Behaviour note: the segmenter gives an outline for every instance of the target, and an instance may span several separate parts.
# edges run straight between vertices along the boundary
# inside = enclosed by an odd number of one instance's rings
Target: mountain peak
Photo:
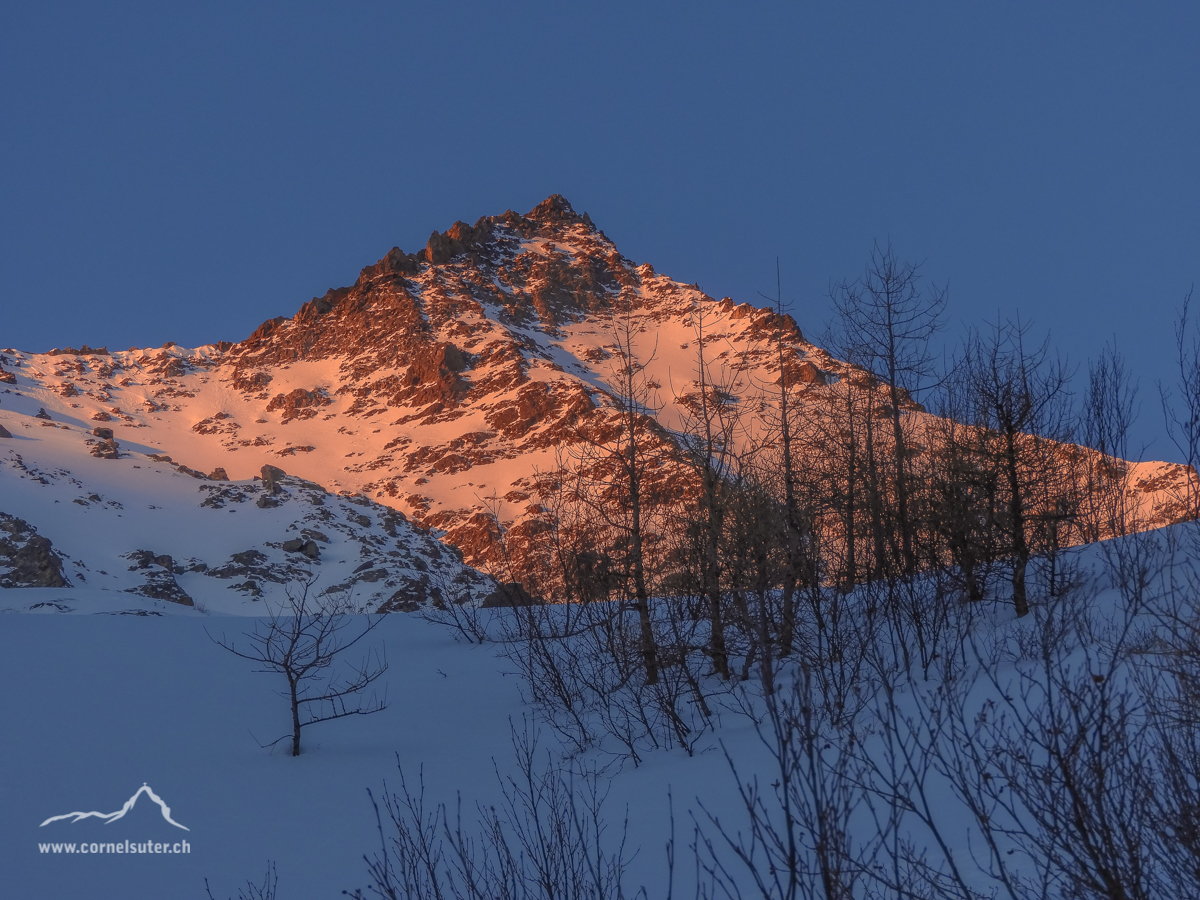
[[[360,279],[369,279],[382,275],[417,275],[422,264],[442,265],[464,253],[477,253],[496,240],[495,230],[498,225],[528,237],[534,234],[554,233],[581,223],[591,232],[597,231],[588,213],[578,214],[566,198],[557,193],[551,195],[523,216],[511,210],[497,216],[483,216],[472,225],[459,220],[444,232],[433,231],[424,249],[413,253],[407,253],[395,246],[377,263],[363,268]]]
[[[551,195],[527,214],[526,218],[542,223],[567,224],[585,223],[589,228],[594,228],[591,220],[587,213],[577,214],[567,199],[558,193]]]

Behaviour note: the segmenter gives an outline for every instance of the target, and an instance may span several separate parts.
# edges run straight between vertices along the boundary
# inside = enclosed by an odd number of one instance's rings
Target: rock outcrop
[[[35,587],[65,587],[69,584],[63,572],[63,559],[54,551],[51,540],[37,533],[37,529],[22,519],[0,512],[0,588]]]
[[[170,555],[155,555],[151,550],[135,550],[126,556],[132,563],[128,570],[140,572],[144,579],[144,583],[125,591],[148,598],[168,601],[186,606],[194,606],[194,601],[179,585],[174,576],[184,574],[185,568],[176,565]]]

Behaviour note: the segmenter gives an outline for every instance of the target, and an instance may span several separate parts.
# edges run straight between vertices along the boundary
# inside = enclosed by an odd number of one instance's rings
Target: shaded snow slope
[[[0,555],[0,610],[60,612],[133,611],[141,613],[219,612],[263,615],[263,600],[315,577],[314,593],[346,595],[361,610],[411,610],[432,602],[482,602],[496,587],[494,581],[463,564],[459,553],[406,520],[402,514],[360,496],[333,495],[316,483],[281,474],[273,486],[258,479],[212,481],[171,463],[145,445],[118,444],[116,460],[92,455],[97,439],[79,426],[15,415],[8,397],[2,416],[14,437],[0,441],[0,513],[24,526],[6,526],[23,548],[40,539],[50,544],[42,556],[57,562],[57,574],[44,562],[40,571],[26,560],[22,575]]]
[[[517,678],[503,676],[511,664],[497,658],[495,646],[456,643],[445,629],[413,616],[388,616],[370,640],[391,664],[383,682],[391,705],[384,713],[306,730],[306,752],[297,759],[258,746],[288,730],[288,714],[275,680],[216,647],[205,632],[234,634],[245,627],[239,619],[4,616],[0,637],[0,717],[6,724],[0,743],[0,892],[9,897],[201,897],[206,876],[218,896],[230,896],[248,879],[260,880],[267,858],[277,861],[281,897],[335,897],[366,882],[363,856],[378,850],[378,835],[366,789],[397,788],[397,761],[414,789],[423,778],[430,805],[462,797],[465,828],[472,829],[478,803],[498,803],[497,775],[513,774],[509,726],[528,715]],[[706,811],[739,830],[745,819],[724,754],[735,760],[743,780],[777,778],[749,719],[736,711],[738,703],[718,701],[725,711],[691,758],[679,750],[647,752],[640,767],[611,767],[602,778],[611,835],[628,815],[631,885],[646,885],[649,897],[668,896],[664,846],[670,834],[668,791],[675,800],[679,896],[690,896],[692,813],[704,824]],[[39,841],[179,841],[181,832],[165,822],[154,804],[139,804],[118,822],[40,822],[68,810],[114,810],[146,781],[189,830],[190,854],[91,857],[39,853]],[[985,897],[993,884],[970,863],[979,846],[970,815],[946,785],[932,774],[926,788],[949,850]],[[1035,631],[1034,616],[1017,622],[1004,604],[979,615],[978,638],[1021,644]],[[1102,584],[1099,547],[1072,552],[1071,558],[1100,579],[1083,594],[1097,617],[1120,619],[1120,599]],[[1017,654],[971,691],[969,708],[986,709],[990,697],[1011,690],[1008,683],[1039,666]],[[867,716],[862,734],[869,747],[881,747],[887,729]],[[935,696],[936,680],[914,682],[908,689]],[[1076,654],[1086,670],[1096,648],[1081,645]],[[731,869],[748,897],[751,887],[735,863]],[[917,846],[932,846],[932,838],[915,826]]]

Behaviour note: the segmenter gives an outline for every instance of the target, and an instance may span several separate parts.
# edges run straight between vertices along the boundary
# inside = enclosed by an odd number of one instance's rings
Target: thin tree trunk
[[[627,465],[630,482],[631,548],[631,565],[635,591],[635,604],[638,614],[641,649],[647,684],[653,685],[659,682],[659,670],[655,642],[649,608],[649,593],[647,588],[644,568],[640,474],[637,467],[636,411],[633,407],[632,389],[628,401],[629,456]]]
[[[1017,450],[1015,436],[1010,429],[1005,436],[1005,469],[1009,484],[1009,499],[1010,523],[1013,558],[1012,584],[1014,608],[1018,617],[1023,617],[1029,613],[1026,586],[1026,571],[1030,553],[1025,531],[1025,513],[1021,487],[1017,465]]]
[[[906,574],[912,574],[916,568],[911,527],[909,517],[909,496],[907,470],[907,449],[901,420],[899,391],[894,382],[895,374],[893,367],[893,382],[890,386],[891,416],[893,430],[895,475],[898,525],[902,543],[903,569]]]
[[[802,565],[802,541],[800,518],[795,494],[794,467],[789,412],[789,394],[782,327],[777,338],[778,361],[780,374],[780,400],[785,499],[785,562],[782,595],[781,625],[779,641],[784,656],[791,652],[795,638],[796,615],[795,608],[795,595]],[[778,257],[777,260],[777,314],[782,317],[782,304]]]
[[[298,686],[296,680],[290,680],[290,694],[293,728],[292,755],[297,758],[300,754],[301,724],[299,714],[299,703],[297,690]]]

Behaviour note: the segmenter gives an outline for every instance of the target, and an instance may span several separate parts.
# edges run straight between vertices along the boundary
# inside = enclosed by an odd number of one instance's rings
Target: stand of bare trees
[[[557,466],[539,477],[545,564],[536,574],[536,593],[560,603],[527,607],[509,617],[503,639],[533,701],[576,751],[611,742],[615,753],[636,761],[645,748],[694,745],[721,712],[720,698],[736,685],[754,679],[770,694],[779,668],[817,646],[836,656],[843,596],[869,597],[856,611],[886,640],[903,671],[931,672],[958,648],[962,620],[1007,603],[1020,619],[1032,613],[1031,578],[1045,583],[1039,602],[1047,603],[1070,588],[1071,574],[1060,563],[1065,548],[1139,530],[1139,510],[1129,502],[1128,429],[1134,414],[1135,390],[1115,349],[1109,347],[1092,366],[1080,406],[1071,392],[1073,370],[1021,321],[1001,321],[967,332],[960,351],[939,367],[930,346],[946,305],[946,289],[924,284],[918,267],[901,261],[890,248],[876,249],[862,278],[834,289],[838,324],[832,339],[848,362],[821,372],[791,349],[795,326],[780,310],[762,334],[772,378],[757,384],[717,340],[702,303],[693,310],[694,365],[689,378],[671,387],[679,417],[670,433],[656,417],[666,406],[647,370],[657,351],[656,337],[627,311],[615,313],[609,327],[612,368],[610,405],[581,425],[576,441],[560,452]]]
[[[777,379],[750,385],[735,359],[718,372],[704,319],[697,314],[694,375],[674,397],[685,413],[672,442],[650,415],[659,409],[628,318],[613,333],[619,387],[611,415],[543,478],[546,528],[557,575],[542,582],[560,602],[506,612],[498,632],[532,702],[573,755],[601,749],[637,764],[647,750],[675,746],[693,753],[721,715],[750,715],[767,752],[768,770],[751,771],[727,754],[740,799],[738,810],[693,809],[697,897],[1108,900],[1200,896],[1200,543],[1195,522],[1152,535],[1130,491],[1129,435],[1137,390],[1112,346],[1090,365],[1080,405],[1071,393],[1072,371],[1024,322],[1002,320],[968,333],[959,354],[938,371],[927,348],[945,301],[944,290],[921,291],[916,267],[898,262],[891,250],[877,252],[863,279],[838,291],[847,366],[823,374],[801,369],[782,328],[768,336]],[[1161,392],[1169,426],[1186,460],[1200,460],[1200,344],[1184,306],[1177,329],[1180,384]],[[1081,571],[1071,547],[1107,538],[1101,572]],[[1186,478],[1178,506],[1196,514],[1196,481]],[[453,855],[458,840],[442,812],[439,827]]]

